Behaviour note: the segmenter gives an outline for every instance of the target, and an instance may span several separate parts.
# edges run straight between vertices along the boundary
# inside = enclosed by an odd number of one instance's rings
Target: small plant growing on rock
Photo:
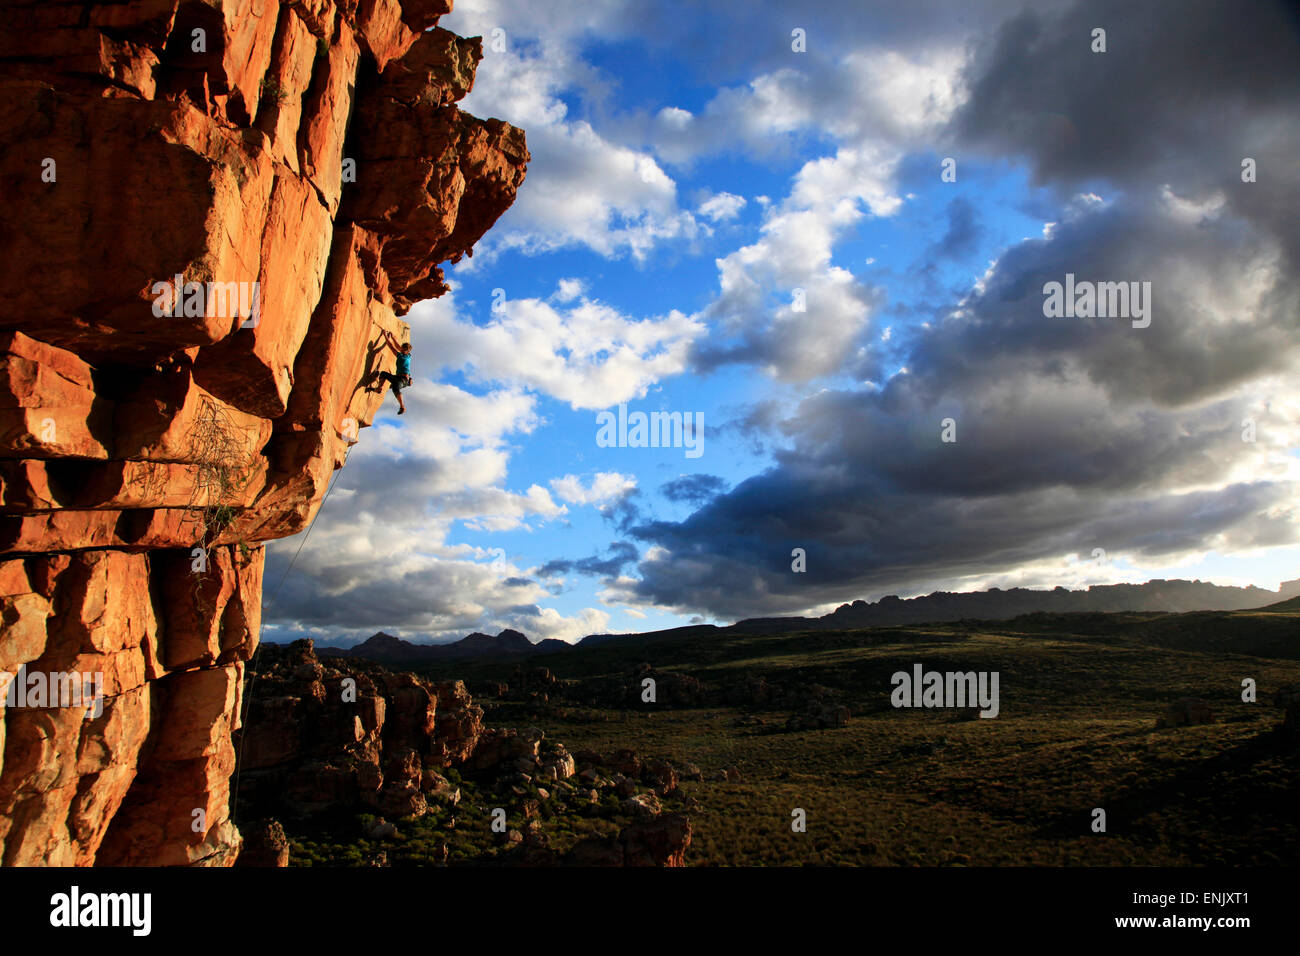
[[[233,524],[241,509],[230,503],[240,497],[249,480],[249,467],[244,446],[238,435],[238,428],[226,409],[205,395],[201,407],[187,435],[188,457],[194,468],[193,483],[186,508],[189,513],[197,516],[198,546],[208,552],[223,532]],[[204,616],[212,611],[210,599],[205,596],[203,575],[194,575],[193,596],[195,611]]]
[[[194,482],[187,508],[202,511],[202,544],[206,547],[232,523],[239,511],[228,502],[247,487],[249,469],[243,445],[238,436],[237,427],[226,410],[206,395],[188,435],[189,459],[195,467]]]
[[[267,75],[263,80],[261,87],[261,95],[264,100],[268,100],[282,105],[288,98],[288,93],[285,91],[276,78]]]

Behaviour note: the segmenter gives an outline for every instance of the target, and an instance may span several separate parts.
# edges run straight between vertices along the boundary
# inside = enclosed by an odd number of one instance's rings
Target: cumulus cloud
[[[469,36],[477,33],[491,37],[496,29],[505,48],[494,52],[489,41],[471,93],[460,105],[471,113],[503,119],[526,130],[532,162],[516,201],[480,245],[478,260],[466,260],[465,269],[480,268],[501,250],[515,248],[533,255],[583,245],[608,258],[628,254],[641,261],[661,241],[694,239],[700,229],[693,215],[678,205],[675,183],[648,150],[632,148],[598,132],[588,119],[570,117],[564,95],[577,90],[598,98],[605,83],[578,54],[577,42],[588,33],[610,30],[616,5],[540,17],[511,3],[477,3],[458,7],[445,26]]]
[[[453,297],[425,301],[411,310],[412,321],[422,327],[422,336],[430,342],[429,354],[441,356],[445,369],[465,369],[477,382],[506,383],[547,394],[576,408],[597,409],[643,397],[651,384],[687,369],[690,344],[706,330],[699,320],[676,311],[654,319],[634,319],[595,299],[572,300],[573,285],[560,284],[561,298],[554,303],[534,298],[504,300],[486,324],[478,325],[458,317]]]
[[[1300,77],[1284,65],[1300,56],[1296,33],[1268,15],[1248,19],[1236,7],[1102,4],[1122,43],[1102,64],[1086,43],[1097,7],[1028,13],[1010,20],[966,72],[969,94],[945,133],[997,157],[1028,156],[1040,183],[1058,190],[1062,216],[1045,235],[1008,248],[963,298],[909,337],[903,370],[881,376],[882,387],[820,389],[771,427],[786,440],[771,468],[706,503],[682,522],[643,521],[629,533],[647,547],[637,571],[612,583],[607,598],[728,617],[814,608],[881,589],[898,590],[1037,570],[1037,581],[1097,548],[1144,567],[1294,544],[1300,539],[1300,407],[1294,384],[1300,371],[1300,283],[1294,218],[1280,211],[1300,208],[1300,179],[1287,159],[1300,144]],[[1150,327],[1137,330],[1125,319],[1047,319],[1043,312],[1043,285],[1068,273],[1085,280],[1151,282],[1154,304]],[[759,300],[743,256],[726,286],[739,307]],[[1252,154],[1279,173],[1267,182],[1241,183],[1240,157]],[[808,175],[804,194],[822,201],[844,191],[832,175]],[[789,569],[794,546],[808,550],[807,573]],[[942,440],[943,420],[953,419],[956,441]],[[949,238],[959,240],[963,221],[950,215]],[[1105,201],[1079,188],[1105,182]],[[773,326],[748,351],[760,355]],[[1193,51],[1212,47],[1211,68]]]
[[[558,281],[556,292],[551,296],[555,301],[563,303],[571,302],[584,294],[588,287],[584,280],[577,278],[565,278]]]
[[[813,133],[836,144],[834,151],[806,161],[796,172],[784,201],[762,203],[765,213],[758,239],[718,259],[719,294],[702,314],[719,332],[695,345],[693,367],[704,374],[726,364],[754,364],[782,382],[805,382],[837,373],[863,349],[871,318],[885,300],[882,288],[864,282],[833,261],[834,247],[869,217],[897,216],[906,201],[897,191],[897,168],[911,150],[930,147],[965,99],[960,74],[965,61],[960,45],[953,41],[905,53],[867,45],[833,57],[811,58],[799,68],[788,66],[719,92],[696,118],[681,110],[654,120],[664,128],[652,132],[659,153],[684,162],[735,147],[767,152],[778,148],[786,134]],[[953,245],[973,242],[974,212],[958,208]]]
[[[783,381],[806,381],[838,370],[865,329],[881,292],[859,281],[851,272],[832,263],[833,243],[865,215],[863,204],[876,215],[890,215],[898,209],[899,200],[891,195],[884,181],[892,168],[888,159],[845,148],[834,156],[811,161],[801,169],[786,200],[767,214],[758,240],[718,260],[720,293],[702,314],[718,327],[714,335],[697,343],[692,356],[695,369],[705,373],[730,362],[756,364]]]
[[[883,48],[867,41],[840,54],[806,58],[784,57],[784,64],[743,84],[721,88],[697,114],[678,107],[663,108],[645,121],[641,133],[661,157],[670,162],[688,165],[704,157],[734,151],[761,158],[786,155],[799,140],[828,137],[843,146],[862,149],[910,145],[931,137],[936,128],[944,124],[964,99],[961,71],[966,59],[962,45],[954,39],[907,51]]]
[[[636,477],[615,472],[599,472],[593,476],[589,484],[585,486],[579,477],[571,474],[551,481],[551,487],[559,498],[568,503],[579,505],[591,505],[602,507],[624,496],[637,486]]]
[[[747,203],[744,197],[724,191],[710,197],[702,202],[696,210],[700,215],[714,222],[720,222],[735,219]]]
[[[408,412],[398,420],[390,403],[352,451],[305,542],[302,535],[271,544],[268,556],[267,640],[307,633],[329,641],[362,639],[380,629],[414,639],[452,640],[472,631],[513,627],[535,638],[575,639],[607,625],[608,613],[591,607],[567,616],[539,604],[551,594],[484,534],[540,526],[569,514],[570,506],[607,507],[635,484],[629,477],[604,471],[584,481],[568,474],[546,486],[508,487],[512,444],[541,425],[536,396],[515,383],[476,393],[436,380],[443,362],[458,364],[457,353],[447,353],[447,323],[456,323],[454,295],[416,307],[428,314],[412,323],[414,386],[405,393]],[[456,525],[474,533],[484,544],[460,544],[450,541]]]
[[[1300,541],[1300,395],[1299,167],[1300,46],[1281,5],[1147,3],[979,1],[962,18],[938,0],[871,6],[836,0],[792,14],[773,2],[699,5],[728,35],[634,0],[578,5],[542,19],[520,0],[462,0],[448,26],[470,34],[505,27],[510,48],[485,60],[469,107],[524,125],[535,159],[524,192],[489,240],[538,254],[574,246],[643,259],[661,242],[683,242],[739,215],[744,198],[724,191],[683,210],[670,171],[725,154],[795,162],[787,190],[752,198],[763,216],[756,235],[717,257],[718,293],[701,311],[637,319],[598,300],[581,280],[563,279],[549,298],[509,298],[479,324],[457,314],[453,296],[416,307],[417,357],[461,372],[484,395],[422,381],[403,427],[382,421],[357,451],[274,616],[323,630],[346,623],[446,636],[492,623],[563,639],[606,627],[609,615],[591,607],[567,617],[540,604],[567,573],[602,577],[604,603],[726,618],[811,610],[874,593],[997,583],[1079,583],[1080,557],[1100,548],[1132,570]],[[682,521],[655,520],[633,476],[601,472],[512,489],[507,474],[511,443],[538,428],[541,395],[587,410],[641,397],[664,377],[742,363],[767,371],[782,398],[759,396],[730,427],[771,451],[770,467],[734,485],[705,474],[667,482],[660,494],[696,510]],[[1046,191],[1042,234],[1005,248],[966,292],[912,306],[879,328],[889,275],[864,282],[836,261],[836,249],[868,219],[902,216],[910,199],[898,184],[906,160],[937,154],[1023,164]],[[720,87],[703,105],[655,104],[639,115],[572,114],[566,101],[599,104],[612,87],[578,55],[585,37],[610,42],[629,35],[674,49]],[[492,550],[446,543],[452,522],[482,529],[537,527],[587,505],[600,508],[622,539],[591,555],[522,569]],[[1120,319],[1046,319],[1042,287],[1070,273],[1082,280],[1151,282],[1154,303],[1148,328]],[[985,241],[983,208],[959,186],[923,246],[933,258],[963,261]],[[1110,23],[1108,54],[1090,52],[1090,31]],[[791,54],[791,26],[808,27],[809,54]],[[1242,158],[1257,160],[1259,182],[1241,182]],[[807,550],[807,573],[790,570],[794,547]],[[286,552],[278,545],[267,574],[273,580]],[[749,44],[719,43],[718,35],[755,36]]]

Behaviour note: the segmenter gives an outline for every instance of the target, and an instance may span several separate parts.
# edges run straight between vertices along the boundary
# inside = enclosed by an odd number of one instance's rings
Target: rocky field
[[[1186,614],[1036,615],[1007,622],[811,633],[627,641],[518,663],[452,662],[420,665],[421,674],[399,673],[357,660],[317,659],[305,644],[261,650],[248,720],[238,818],[248,839],[268,838],[290,865],[1121,865],[1294,864],[1300,857],[1300,830],[1293,812],[1300,786],[1296,682],[1300,682],[1300,611],[1284,610]],[[894,708],[891,676],[920,663],[926,670],[999,673],[1000,713],[983,720],[974,708]],[[349,675],[358,683],[357,703],[335,700]]]

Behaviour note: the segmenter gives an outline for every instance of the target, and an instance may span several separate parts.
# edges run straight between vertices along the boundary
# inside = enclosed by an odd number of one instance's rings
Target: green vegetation
[[[756,635],[721,632],[706,638],[638,639],[517,662],[440,662],[419,668],[431,677],[510,682],[516,669],[544,666],[565,682],[545,700],[479,698],[491,726],[538,726],[572,752],[630,750],[704,770],[704,781],[683,781],[674,805],[688,807],[695,835],[686,856],[689,865],[1277,865],[1300,860],[1300,748],[1278,730],[1282,714],[1271,702],[1277,688],[1300,681],[1300,611],[1202,614],[1038,615],[1007,622]],[[357,865],[382,852],[393,865],[439,862],[454,864],[509,864],[522,856],[489,831],[490,807],[507,805],[511,829],[525,826],[521,806],[536,795],[535,785],[506,804],[452,772],[446,775],[463,789],[461,805],[398,823],[398,838],[365,839],[370,820],[351,818],[293,836],[293,861],[310,865]],[[972,719],[971,711],[892,708],[890,676],[917,663],[927,670],[999,672],[1000,714],[994,719]],[[562,786],[537,809],[551,847],[562,852],[585,836],[612,836],[626,819],[608,792],[595,804]],[[854,711],[846,728],[786,731],[790,709],[736,700],[734,688],[759,679],[778,689],[811,688]],[[638,667],[647,662],[659,676],[682,674],[702,682],[705,705],[597,704],[583,695],[595,680],[639,685]],[[1157,719],[1181,696],[1208,700],[1217,715],[1213,723],[1157,730]],[[1257,681],[1259,702],[1241,701],[1242,679]],[[807,833],[791,832],[793,809],[807,811]],[[1092,810],[1107,813],[1107,833],[1093,833]],[[728,766],[740,769],[740,780],[709,779]]]
[[[989,624],[764,635],[718,634],[707,640],[642,641],[532,659],[566,680],[614,675],[630,681],[638,662],[688,674],[715,688],[737,677],[762,677],[775,685],[818,684],[840,694],[856,714],[845,728],[786,733],[786,711],[765,712],[751,706],[597,708],[566,703],[492,702],[488,720],[499,725],[535,724],[573,750],[626,748],[711,770],[735,764],[743,781],[682,784],[703,805],[691,815],[696,834],[686,858],[694,865],[1007,865],[1275,864],[1300,859],[1300,828],[1294,810],[1300,795],[1300,754],[1275,731],[1282,715],[1270,702],[1276,688],[1300,680],[1300,613],[1226,612],[1184,615],[1053,615]],[[942,709],[892,709],[890,675],[920,662],[926,669],[1000,672],[1001,714],[989,721]],[[1218,716],[1215,723],[1167,729],[1154,726],[1168,704],[1184,695],[1209,700]],[[435,675],[508,681],[514,664],[436,664],[421,669]],[[1241,681],[1249,676],[1258,683],[1259,702],[1241,702]],[[791,833],[791,809],[807,810],[808,833]],[[1090,832],[1094,807],[1107,810],[1108,833]],[[763,726],[738,724],[745,716],[759,716]]]
[[[321,866],[369,866],[382,852],[390,866],[463,865],[500,865],[518,862],[523,850],[491,832],[491,810],[499,806],[507,810],[507,828],[521,831],[526,827],[525,806],[535,807],[535,818],[541,821],[549,848],[563,854],[584,837],[615,837],[628,818],[620,812],[616,798],[593,804],[561,787],[548,788],[549,800],[540,799],[535,785],[529,786],[523,796],[503,795],[461,783],[462,798],[458,806],[432,805],[430,812],[421,818],[392,821],[398,830],[396,837],[374,838],[366,836],[379,818],[371,814],[314,819],[311,824],[288,827],[292,865]]]
[[[261,86],[261,97],[265,100],[269,100],[282,105],[288,98],[288,93],[282,87],[277,79],[269,75],[263,78]]]

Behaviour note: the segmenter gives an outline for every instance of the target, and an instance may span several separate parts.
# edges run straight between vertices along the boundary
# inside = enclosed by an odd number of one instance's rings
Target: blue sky
[[[1236,31],[1285,64],[1294,40],[1266,17],[1244,25],[1224,4],[1206,3],[1172,31],[1158,9],[1130,12],[1126,4],[917,3],[913,9],[831,2],[803,6],[608,2],[543,12],[526,2],[460,0],[443,28],[490,38],[465,110],[524,128],[534,158],[516,203],[460,265],[446,267],[452,292],[410,311],[416,384],[400,419],[391,400],[357,447],[266,621],[269,641],[302,634],[345,644],[381,629],[419,641],[511,626],[538,640],[781,613],[822,613],[847,600],[995,586],[1056,587],[1176,576],[1270,587],[1300,575],[1295,489],[1299,475],[1294,226],[1277,214],[1300,194],[1287,152],[1298,140],[1293,81],[1262,89],[1242,71],[1219,69],[1214,90],[1187,79],[1204,67],[1179,44]],[[1044,319],[1041,284],[1068,271],[1100,281],[1147,279],[1157,288],[1153,326]],[[689,459],[682,448],[599,448],[596,415],[623,402],[632,410],[701,413],[706,427],[703,455]],[[1267,179],[1241,184],[1237,155],[1276,156]],[[273,544],[267,580],[276,581],[299,538]],[[1093,21],[1107,23],[1115,45],[1104,55],[1088,49]],[[790,572],[791,547],[808,551],[808,573]],[[957,442],[940,441],[940,419],[957,421]],[[1255,443],[1237,434],[1245,417],[1259,422]],[[1211,120],[1216,142],[1188,148]],[[956,182],[941,179],[943,158],[956,159]]]

